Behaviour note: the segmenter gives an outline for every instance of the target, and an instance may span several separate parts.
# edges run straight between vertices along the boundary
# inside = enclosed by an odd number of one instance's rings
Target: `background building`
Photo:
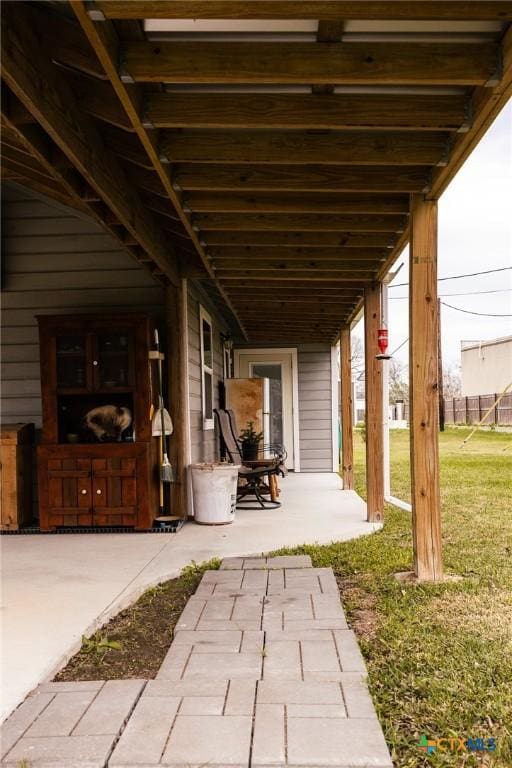
[[[461,341],[461,364],[462,396],[468,396],[481,395],[489,393],[500,393],[512,382],[512,335],[506,337],[485,341]]]

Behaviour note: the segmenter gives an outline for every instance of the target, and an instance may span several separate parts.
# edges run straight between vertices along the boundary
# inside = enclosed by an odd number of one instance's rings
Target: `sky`
[[[441,197],[438,212],[438,278],[512,266],[512,102],[509,102]],[[512,269],[491,274],[438,282],[439,298],[453,306],[474,312],[512,315]],[[443,366],[456,368],[460,363],[461,340],[487,340],[512,334],[512,317],[486,317],[470,315],[442,306],[441,322]],[[404,265],[389,287],[389,351],[393,352],[408,336],[408,286],[399,284],[408,283],[408,249],[405,249],[393,268]],[[408,360],[408,343],[397,352],[396,357],[406,365]],[[476,291],[502,291],[498,293],[458,296],[445,294],[467,293]],[[354,330],[354,335],[363,338],[363,324],[359,323]]]

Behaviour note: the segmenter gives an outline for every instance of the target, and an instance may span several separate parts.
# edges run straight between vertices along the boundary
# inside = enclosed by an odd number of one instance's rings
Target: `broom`
[[[166,433],[172,434],[172,422],[170,416],[164,406],[163,395],[162,372],[162,362],[159,356],[158,361],[158,376],[159,398],[159,408],[157,414],[155,414],[155,421],[160,417],[160,426],[156,434],[160,432],[161,438],[161,452],[160,475],[161,483],[172,483],[174,479],[173,470],[167,454]],[[159,352],[159,339],[158,330],[155,328],[155,344],[157,352]]]

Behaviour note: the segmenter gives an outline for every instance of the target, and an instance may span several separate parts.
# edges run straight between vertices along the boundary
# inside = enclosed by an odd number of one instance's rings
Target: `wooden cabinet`
[[[149,353],[153,329],[146,315],[42,316],[38,318],[40,330],[43,415],[42,445],[38,449],[40,525],[44,531],[63,527],[134,527],[140,530],[150,528],[157,513],[157,484],[156,447],[152,438],[150,415],[153,399]],[[99,409],[107,409],[115,415],[113,419],[93,420],[89,414]]]
[[[33,517],[32,502],[33,460],[32,455],[34,443],[34,424],[5,424],[1,426],[0,449],[0,486],[1,518],[0,529],[5,530],[17,530],[29,524]]]

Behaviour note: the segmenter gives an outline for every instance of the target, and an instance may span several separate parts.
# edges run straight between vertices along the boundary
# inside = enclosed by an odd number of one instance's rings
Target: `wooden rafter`
[[[368,274],[353,271],[349,271],[345,273],[333,273],[329,270],[324,271],[316,270],[309,272],[300,268],[289,274],[274,270],[262,271],[252,271],[248,269],[239,269],[233,272],[225,269],[219,270],[216,273],[219,279],[224,282],[230,278],[250,280],[253,279],[263,279],[266,281],[280,281],[284,280],[295,281],[307,280],[318,281],[332,280],[333,282],[338,281],[349,284],[354,283],[360,285],[366,284],[370,279]]]
[[[3,77],[13,93],[35,117],[51,138],[90,186],[99,196],[136,240],[142,249],[152,257],[157,265],[170,280],[175,282],[179,279],[177,266],[172,257],[172,250],[134,190],[128,184],[121,167],[112,154],[106,152],[102,140],[90,118],[81,111],[74,94],[58,73],[49,56],[34,25],[34,18],[29,7],[15,3],[3,6],[2,51]],[[67,184],[71,183],[69,175]]]
[[[161,160],[154,137],[150,133],[144,123],[141,113],[141,93],[136,86],[128,84],[121,77],[118,65],[121,53],[120,42],[115,29],[110,22],[95,23],[89,16],[86,5],[82,0],[71,0],[70,4],[87,38],[103,67],[111,84],[147,154],[158,177],[195,248],[210,279],[213,279],[218,289],[223,296],[232,314],[237,321],[244,336],[248,336],[237,316],[236,311],[223,291],[222,286],[217,282],[210,263],[188,218],[181,205],[180,198],[174,187],[169,168]]]
[[[454,0],[416,0],[409,2],[398,0],[363,2],[359,0],[301,0],[299,13],[296,2],[289,0],[98,0],[97,7],[109,19],[141,19],[150,18],[173,19],[318,19],[337,21],[341,19],[382,20],[394,19],[399,20],[512,20],[511,3],[506,0],[485,0],[481,2]]]
[[[145,108],[145,119],[156,128],[276,129],[327,130],[364,130],[457,131],[468,126],[467,100],[464,94],[453,95],[409,94],[373,94],[370,100],[367,94],[354,93],[332,94],[258,93],[157,93],[147,93]]]
[[[160,139],[160,150],[172,162],[225,164],[230,163],[254,163],[254,159],[258,157],[258,164],[296,165],[315,164],[350,165],[440,165],[446,163],[448,147],[448,133],[413,132],[404,132],[334,132],[323,135],[302,132],[284,133],[280,131],[227,131],[215,131],[189,132],[183,133],[166,131]]]
[[[336,193],[311,193],[307,195],[303,193],[240,193],[190,192],[183,195],[183,204],[188,209],[200,213],[222,213],[226,212],[251,213],[301,213],[334,214],[407,214],[409,207],[409,195]]]
[[[259,191],[349,192],[420,192],[428,191],[430,183],[430,169],[426,166],[399,166],[392,168],[385,166],[357,166],[302,165],[294,166],[264,165],[260,166],[255,163],[244,165],[179,164],[175,166],[175,182],[182,190],[236,191],[240,190]]]
[[[306,85],[330,83],[340,85],[484,85],[496,75],[498,64],[498,47],[493,43],[415,43],[352,42],[348,44],[317,45],[312,43],[278,42],[205,42],[160,41],[126,43],[121,53],[123,69],[137,82],[257,84],[269,85],[274,84]]]
[[[321,214],[312,216],[288,214],[247,214],[242,217],[232,214],[201,214],[194,217],[194,223],[203,230],[231,230],[253,231],[262,230],[284,232],[288,230],[294,233],[310,231],[367,232],[385,232],[392,233],[404,229],[407,220],[406,216],[378,215]]]
[[[201,235],[211,254],[214,246],[235,247],[253,248],[258,251],[260,246],[278,248],[300,247],[309,249],[351,247],[387,247],[393,245],[397,239],[393,232],[386,232],[383,228],[383,233],[349,231],[339,230],[325,231],[311,227],[309,231],[282,231],[276,227],[274,231],[232,231],[202,230]]]

